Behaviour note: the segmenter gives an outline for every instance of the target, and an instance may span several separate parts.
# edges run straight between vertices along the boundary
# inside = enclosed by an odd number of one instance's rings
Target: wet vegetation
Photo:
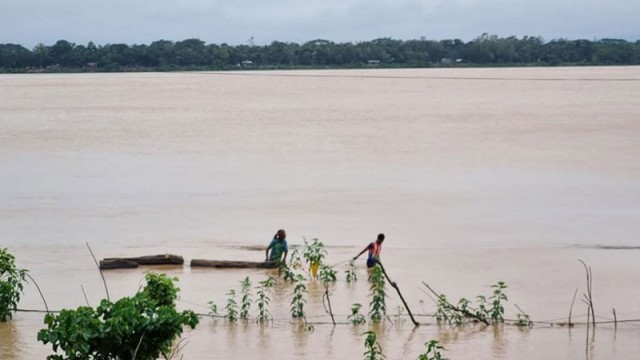
[[[364,357],[365,360],[381,360],[386,358],[382,352],[382,347],[377,341],[377,334],[373,331],[368,331],[363,334],[365,336],[365,340],[364,344],[365,348]]]
[[[418,360],[444,360],[440,351],[445,348],[440,344],[438,340],[431,340],[425,343],[426,352],[422,354],[418,358]]]
[[[346,68],[387,67],[481,66],[531,66],[584,65],[640,65],[640,40],[633,42],[620,39],[579,40],[555,39],[548,41],[536,36],[502,37],[486,33],[466,43],[459,39],[433,40],[422,39],[400,40],[384,38],[354,43],[338,43],[322,39],[312,40],[302,44],[275,41],[268,45],[259,46],[249,45],[208,44],[195,38],[175,42],[166,40],[155,41],[150,44],[136,44],[132,45],[119,43],[99,45],[92,42],[85,44],[77,44],[67,40],[59,40],[54,44],[47,45],[40,43],[31,50],[21,45],[8,43],[0,44],[0,72],[67,72],[90,71],[162,71],[197,70],[274,69]]]
[[[313,267],[304,268],[295,248],[288,262],[279,268],[279,279],[268,276],[256,284],[247,276],[240,283],[239,289],[229,289],[223,315],[219,313],[217,305],[211,300],[208,314],[197,314],[190,310],[178,312],[175,305],[180,290],[174,284],[177,279],[150,272],[145,275],[146,286],[132,297],[125,297],[114,302],[104,298],[98,307],[82,306],[74,310],[64,309],[56,313],[47,311],[43,321],[46,327],[37,333],[37,339],[44,344],[51,344],[54,352],[48,359],[155,359],[161,356],[166,359],[172,358],[181,347],[175,342],[182,334],[184,325],[195,329],[200,317],[224,318],[228,323],[255,321],[260,327],[275,320],[269,310],[271,292],[278,281],[291,290],[290,315],[301,326],[303,331],[314,332],[314,325],[323,322],[308,322],[305,307],[309,293],[307,286],[309,281],[318,281],[324,288],[323,302],[326,311],[331,317],[333,325],[344,324],[357,328],[369,323],[369,329],[362,334],[364,341],[363,359],[385,359],[383,349],[377,339],[377,325],[387,321],[399,326],[405,322],[405,310],[411,315],[408,305],[398,306],[394,321],[387,314],[387,300],[386,285],[391,284],[402,298],[396,283],[390,280],[381,262],[369,271],[369,307],[367,316],[362,313],[363,304],[353,303],[345,321],[336,322],[330,303],[331,285],[337,281],[337,270],[324,262],[327,252],[322,243],[315,238],[311,243],[305,242],[303,256],[309,265],[316,264],[320,270],[317,278],[312,277]],[[509,299],[505,282],[499,281],[490,287],[491,293],[475,296],[475,302],[462,297],[454,306],[445,294],[436,292],[426,283],[422,283],[434,297],[435,313],[421,315],[433,317],[440,326],[462,327],[468,324],[483,324],[487,326],[507,324],[524,328],[533,328],[534,322],[528,314],[518,306],[517,320],[505,319],[505,307]],[[15,268],[15,258],[5,249],[0,249],[0,263],[4,292],[10,275],[24,282],[26,271]],[[581,301],[588,306],[587,336],[596,319],[592,298],[592,272],[590,267],[580,259],[586,273],[588,288]],[[418,360],[442,360],[444,348],[439,340],[433,339],[424,343],[425,351],[417,356]],[[355,266],[352,260],[347,266],[347,282],[356,281]],[[572,327],[571,320],[572,302],[568,323],[540,323]],[[7,310],[17,310],[16,296]],[[22,283],[11,290],[22,292]]]
[[[145,277],[148,284],[139,292],[131,297],[126,297],[114,302],[104,299],[97,308],[83,306],[73,310],[63,310],[58,314],[46,314],[44,320],[46,327],[37,334],[38,340],[53,347],[54,354],[47,357],[51,360],[74,359],[129,359],[152,360],[161,356],[169,358],[173,348],[174,340],[182,335],[184,325],[195,328],[199,321],[196,314],[189,310],[178,312],[175,308],[175,302],[178,297],[179,289],[174,286],[175,278],[169,278],[163,274],[147,273]],[[60,349],[65,355],[56,354]]]
[[[373,322],[381,322],[386,314],[386,303],[385,280],[380,266],[375,266],[369,279],[370,283],[370,293],[369,316]]]
[[[259,282],[259,286],[257,288],[257,297],[256,304],[258,308],[258,313],[256,317],[256,322],[261,323],[267,322],[273,318],[268,308],[271,299],[267,294],[268,290],[272,288],[275,283],[275,278],[269,277],[264,280]]]
[[[26,282],[27,270],[17,268],[15,262],[15,257],[5,248],[0,248],[0,322],[5,322],[12,319],[12,314],[17,308],[19,302]]]
[[[507,287],[506,282],[500,281],[491,286],[493,293],[490,297],[483,295],[476,296],[476,304],[474,308],[467,298],[461,298],[455,306],[450,303],[445,294],[437,294],[437,303],[436,318],[439,323],[447,323],[451,325],[461,325],[468,321],[482,322],[486,324],[495,323],[504,323],[504,304],[508,299],[504,291]],[[524,322],[524,315],[528,319],[528,314],[522,314]],[[425,284],[432,292],[434,292],[429,286]]]

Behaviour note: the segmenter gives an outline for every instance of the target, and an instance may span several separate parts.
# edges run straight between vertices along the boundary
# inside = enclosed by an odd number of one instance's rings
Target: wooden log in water
[[[106,258],[100,261],[100,268],[103,269],[132,268],[134,268],[140,265],[184,265],[184,258],[181,256],[169,254],[163,254],[161,255],[155,255],[138,257],[122,258]]]
[[[217,260],[191,259],[191,267],[202,267],[225,268],[251,268],[272,269],[277,267],[277,263],[270,261],[261,262],[241,261]]]
[[[99,265],[100,269],[104,270],[109,269],[125,269],[136,268],[139,266],[138,263],[122,259],[113,258],[109,259],[101,260]]]

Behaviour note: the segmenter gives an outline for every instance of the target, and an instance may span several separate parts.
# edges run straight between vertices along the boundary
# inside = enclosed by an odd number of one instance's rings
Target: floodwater
[[[365,330],[375,329],[387,359],[416,359],[429,339],[439,339],[445,346],[444,356],[453,359],[629,359],[640,358],[640,99],[640,67],[460,69],[305,71],[223,73],[0,75],[0,247],[7,247],[38,282],[50,309],[73,308],[88,302],[95,306],[106,292],[85,243],[89,243],[98,258],[173,253],[192,258],[262,260],[264,253],[254,248],[267,244],[278,228],[285,228],[292,247],[316,236],[327,245],[329,264],[338,264],[339,281],[330,287],[332,308],[338,325],[334,326],[322,303],[323,286],[309,280],[306,313],[315,330],[309,333],[288,315],[292,286],[279,281],[270,296],[274,321],[263,327],[252,322],[232,324],[203,315],[199,327],[184,334],[183,359],[362,359]],[[387,233],[382,260],[422,326],[415,328],[406,315],[397,316],[400,298],[389,288],[388,317],[381,325],[352,326],[345,320],[354,302],[368,307],[368,285],[363,259],[358,264],[359,281],[351,285],[344,282],[344,263],[381,232]],[[515,320],[520,306],[537,323],[530,330],[512,326],[438,326],[432,316],[436,308],[422,281],[453,300],[491,294],[490,286],[501,279],[508,283],[506,317]],[[246,275],[255,283],[276,274],[268,270],[193,269],[185,267],[151,267],[180,278],[180,308],[207,314],[209,300],[223,309],[229,289],[238,289]],[[0,324],[0,359],[43,359],[52,349],[36,341],[44,314],[19,311],[11,322]],[[106,271],[106,280],[111,299],[134,294],[142,283],[146,269]],[[548,324],[566,322],[577,289],[572,321],[586,322],[586,305],[580,300],[587,289],[582,259],[592,268],[596,330],[579,324],[572,328]],[[35,286],[29,284],[19,308],[38,311],[45,308]],[[614,307],[618,320],[637,320],[612,324]]]

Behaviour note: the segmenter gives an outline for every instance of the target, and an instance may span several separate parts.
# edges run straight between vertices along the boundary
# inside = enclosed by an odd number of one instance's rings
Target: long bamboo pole
[[[397,292],[407,311],[409,315],[411,320],[415,326],[419,326],[420,324],[414,319],[413,315],[404,298],[401,293],[399,288],[396,283],[391,280],[388,275],[384,267],[380,261],[378,260],[377,264],[380,266],[387,280],[391,285]]]

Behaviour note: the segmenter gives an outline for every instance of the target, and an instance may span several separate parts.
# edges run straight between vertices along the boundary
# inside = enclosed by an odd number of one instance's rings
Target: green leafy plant
[[[319,275],[318,277],[320,281],[324,283],[335,282],[337,281],[337,271],[330,267],[324,264],[322,264],[319,271]]]
[[[272,318],[270,311],[269,313],[268,307],[270,300],[266,293],[269,289],[273,287],[274,281],[272,277],[265,280],[260,282],[257,293],[257,298],[258,314],[256,320],[258,323],[262,323],[267,322]]]
[[[356,267],[355,266],[355,262],[354,260],[350,260],[348,266],[349,266],[347,270],[345,270],[346,278],[346,282],[349,283],[357,281],[357,275],[355,271]]]
[[[436,312],[436,320],[439,322],[449,322],[452,317],[451,310],[449,303],[445,294],[440,294],[438,297]]]
[[[518,321],[517,321],[516,325],[522,327],[532,327],[533,325],[533,323],[529,315],[528,314],[518,313],[517,316]]]
[[[314,238],[311,243],[308,243],[306,239],[304,239],[304,246],[305,244],[303,255],[304,258],[308,264],[322,264],[327,252],[324,247],[324,244],[316,238]]]
[[[218,309],[217,305],[214,301],[210,301],[208,302],[210,310],[209,314],[214,317],[218,316]]]
[[[284,263],[280,263],[278,267],[279,275],[279,276],[283,278],[285,282],[291,282],[295,281],[295,274],[291,269],[291,267]]]
[[[520,311],[517,315],[517,317],[518,321],[517,321],[516,325],[520,327],[531,327],[533,326],[533,322],[528,314],[523,311],[518,305],[514,306]]]
[[[446,295],[442,294],[438,296],[438,301],[436,314],[436,318],[438,322],[446,322],[450,324],[459,325],[464,324],[466,317],[470,315],[470,307],[469,309],[470,302],[465,298],[460,299],[457,306],[452,306],[448,301]]]
[[[487,305],[487,301],[486,297],[482,295],[477,295],[476,300],[477,307],[474,312],[477,318],[485,320],[489,318],[489,311]]]
[[[443,360],[440,350],[445,350],[438,340],[431,340],[425,343],[426,352],[418,356],[418,360]]]
[[[370,287],[370,293],[371,299],[369,307],[369,316],[373,322],[380,322],[386,314],[386,304],[385,281],[382,269],[378,264],[373,269],[369,280],[371,284]]]
[[[455,312],[455,317],[454,315],[453,321],[456,325],[460,325],[464,323],[466,315],[471,313],[470,304],[471,304],[469,300],[465,298],[461,298],[458,302],[457,307],[460,311]]]
[[[362,307],[362,305],[358,303],[353,303],[351,309],[351,314],[346,318],[354,325],[361,325],[365,323],[366,323],[366,321],[365,316],[360,313],[360,311]]]
[[[324,244],[315,237],[310,245],[305,238],[304,240],[305,247],[304,249],[303,256],[308,264],[309,266],[310,274],[312,278],[316,278],[318,275],[318,271],[323,262],[327,252],[324,248]]]
[[[16,310],[24,288],[24,283],[26,282],[27,270],[17,268],[15,264],[15,257],[5,248],[0,248],[0,322],[4,322],[12,319],[12,313]]]
[[[163,274],[146,273],[147,286],[132,297],[126,297],[114,302],[104,299],[96,309],[86,306],[71,310],[63,310],[57,315],[47,314],[44,321],[48,328],[39,331],[37,339],[45,344],[51,343],[55,354],[47,356],[48,360],[79,359],[129,359],[152,360],[162,356],[166,358],[170,356],[173,341],[182,334],[184,324],[194,328],[199,323],[196,314],[191,311],[178,312],[175,308],[175,302],[179,289],[172,284],[178,279],[167,277]],[[63,351],[64,355],[56,354],[59,349]]]
[[[380,345],[377,341],[377,336],[375,332],[371,331],[367,331],[362,335],[366,335],[365,341],[364,346],[365,344],[364,360],[379,360],[386,359],[382,351],[382,347]]]
[[[236,300],[236,291],[233,289],[226,294],[228,296],[227,303],[225,307],[226,311],[226,317],[230,322],[234,322],[237,321],[238,317],[238,306]]]
[[[504,303],[509,299],[503,290],[508,287],[502,280],[491,286],[493,293],[488,302],[486,295],[478,295],[476,298],[476,308],[472,307],[470,301],[465,298],[461,298],[456,306],[451,305],[448,301],[446,295],[442,294],[438,295],[432,290],[432,292],[438,296],[436,315],[437,322],[447,322],[450,324],[460,325],[470,319],[482,322],[488,325],[490,322],[497,323],[504,322]],[[523,323],[526,323],[525,316],[529,316],[523,313],[521,316]]]
[[[304,283],[302,282],[305,280],[303,276],[299,274],[296,275],[296,280],[293,292],[293,297],[291,303],[291,314],[293,318],[303,318],[305,315],[304,308],[306,301],[304,294],[308,292]]]
[[[251,307],[252,302],[251,295],[251,282],[248,276],[245,279],[241,281],[241,292],[240,313],[239,311],[240,319],[248,319],[249,314]]]
[[[493,294],[490,298],[492,306],[490,310],[491,319],[495,322],[504,322],[504,310],[503,301],[507,301],[507,295],[502,291],[507,288],[507,286],[504,281],[500,281],[491,287],[494,289]]]
[[[178,297],[179,288],[175,287],[173,283],[179,280],[176,278],[170,278],[163,274],[148,272],[145,276],[147,283],[145,290],[148,294],[150,298],[155,299],[158,303],[158,305],[165,306],[175,306],[175,301]]]
[[[297,248],[293,249],[289,258],[289,267],[295,270],[300,269],[301,269],[303,264],[301,259],[300,257],[299,250],[300,249]]]

